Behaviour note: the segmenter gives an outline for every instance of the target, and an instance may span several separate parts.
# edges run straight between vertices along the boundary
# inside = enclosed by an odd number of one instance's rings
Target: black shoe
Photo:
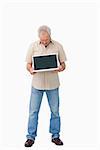
[[[59,138],[56,138],[52,139],[52,142],[56,144],[57,145],[63,145],[63,143]]]
[[[27,140],[24,145],[26,147],[30,147],[34,144],[34,140],[28,139]]]

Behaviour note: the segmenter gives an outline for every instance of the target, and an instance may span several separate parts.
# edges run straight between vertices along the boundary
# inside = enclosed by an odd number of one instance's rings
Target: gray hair
[[[39,27],[38,31],[38,35],[40,35],[40,32],[43,31],[47,32],[50,36],[51,34],[51,30],[48,26],[44,25],[43,25]]]

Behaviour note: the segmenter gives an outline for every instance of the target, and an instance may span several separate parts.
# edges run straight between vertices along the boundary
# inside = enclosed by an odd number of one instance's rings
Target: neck
[[[46,47],[52,42],[51,39],[50,39],[48,43],[45,45],[46,44],[42,44]],[[42,43],[40,40],[40,45]]]

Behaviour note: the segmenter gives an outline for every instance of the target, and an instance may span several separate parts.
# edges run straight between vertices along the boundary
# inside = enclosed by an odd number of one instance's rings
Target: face
[[[41,31],[39,36],[40,40],[41,43],[46,46],[49,44],[50,40],[50,35],[45,31]]]

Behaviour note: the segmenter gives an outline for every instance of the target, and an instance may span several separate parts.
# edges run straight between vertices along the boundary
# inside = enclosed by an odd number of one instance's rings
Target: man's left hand
[[[60,72],[64,70],[65,70],[65,63],[63,61],[59,66],[57,70],[54,70],[54,72]]]

